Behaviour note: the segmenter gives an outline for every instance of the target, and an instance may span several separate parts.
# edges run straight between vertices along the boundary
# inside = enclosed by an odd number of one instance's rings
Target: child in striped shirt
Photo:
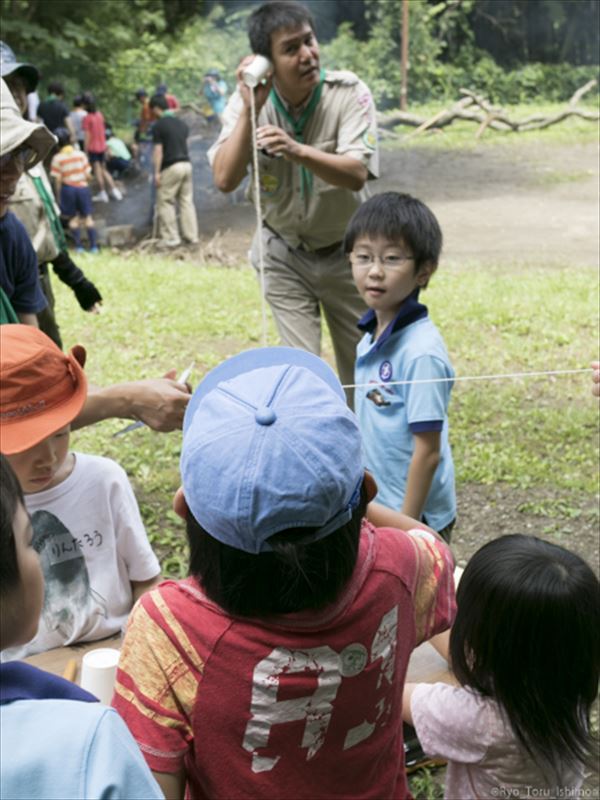
[[[57,194],[62,214],[68,218],[68,226],[74,240],[76,252],[85,253],[81,237],[81,222],[85,224],[89,245],[89,253],[94,254],[98,253],[97,234],[92,214],[92,199],[90,190],[88,186],[88,179],[91,173],[91,168],[85,153],[74,148],[71,143],[69,131],[64,128],[58,128],[55,133],[59,140],[60,151],[53,157],[51,165],[51,176],[54,180]]]

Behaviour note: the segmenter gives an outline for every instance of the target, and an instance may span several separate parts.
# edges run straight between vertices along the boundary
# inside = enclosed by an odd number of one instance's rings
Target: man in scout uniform
[[[267,57],[274,63],[272,76],[254,90],[258,117],[257,134],[263,227],[252,244],[252,262],[258,268],[258,235],[263,238],[266,295],[277,324],[282,343],[320,354],[321,306],[331,333],[340,379],[345,385],[352,382],[358,330],[355,325],[366,309],[352,281],[350,267],[341,247],[345,226],[362,199],[367,180],[378,177],[378,162],[375,107],[368,87],[352,72],[321,70],[312,16],[304,6],[293,2],[269,2],[259,7],[249,18],[249,39],[253,52]],[[237,71],[238,86],[224,111],[222,132],[208,154],[217,188],[225,192],[233,191],[242,181],[252,160],[250,90],[242,82],[241,73],[253,57],[244,58]]]

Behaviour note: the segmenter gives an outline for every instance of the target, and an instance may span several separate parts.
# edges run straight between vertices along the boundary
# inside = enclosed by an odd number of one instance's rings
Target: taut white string
[[[368,383],[343,385],[343,389],[358,388],[365,388],[381,386],[424,384],[451,382],[482,381],[489,380],[506,380],[524,378],[589,373],[593,371],[591,368],[577,368],[579,369],[557,370],[524,372],[469,376],[457,376],[453,378],[439,378],[393,381],[373,381]]]
[[[249,87],[251,112],[252,152],[254,187],[254,197],[256,216],[257,229],[256,233],[258,246],[258,255],[261,296],[262,330],[262,346],[267,347],[267,321],[265,291],[264,268],[264,256],[262,232],[262,211],[260,197],[260,184],[258,158],[256,126],[256,114],[254,89]]]

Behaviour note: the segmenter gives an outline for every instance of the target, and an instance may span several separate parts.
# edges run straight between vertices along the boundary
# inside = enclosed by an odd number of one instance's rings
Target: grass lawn
[[[194,360],[193,384],[222,359],[243,349],[260,346],[261,318],[258,285],[250,269],[195,265],[162,257],[104,253],[98,258],[82,257],[82,266],[102,291],[105,311],[99,317],[82,313],[68,289],[54,280],[58,315],[66,347],[79,342],[88,349],[87,373],[91,381],[99,384],[160,375],[172,366],[181,371]],[[526,264],[501,269],[449,264],[437,274],[423,296],[449,347],[457,376],[583,368],[598,354],[598,277],[596,269],[545,270]],[[598,405],[590,396],[590,375],[456,383],[450,412],[452,441],[458,483],[503,484],[523,490],[541,487],[559,515],[578,515],[576,497],[593,498],[598,489]],[[131,476],[149,534],[167,575],[185,575],[185,537],[182,524],[171,510],[171,497],[177,486],[181,433],[157,434],[145,428],[115,439],[111,435],[124,424],[113,419],[73,435],[74,448],[115,458]],[[274,328],[270,328],[270,344],[277,344]],[[331,361],[331,347],[326,340],[325,355]]]

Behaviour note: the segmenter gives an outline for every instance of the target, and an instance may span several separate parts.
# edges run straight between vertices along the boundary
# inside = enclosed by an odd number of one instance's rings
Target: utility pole
[[[402,18],[401,41],[401,80],[400,103],[400,110],[405,111],[407,107],[407,94],[409,59],[409,0],[402,0]]]

